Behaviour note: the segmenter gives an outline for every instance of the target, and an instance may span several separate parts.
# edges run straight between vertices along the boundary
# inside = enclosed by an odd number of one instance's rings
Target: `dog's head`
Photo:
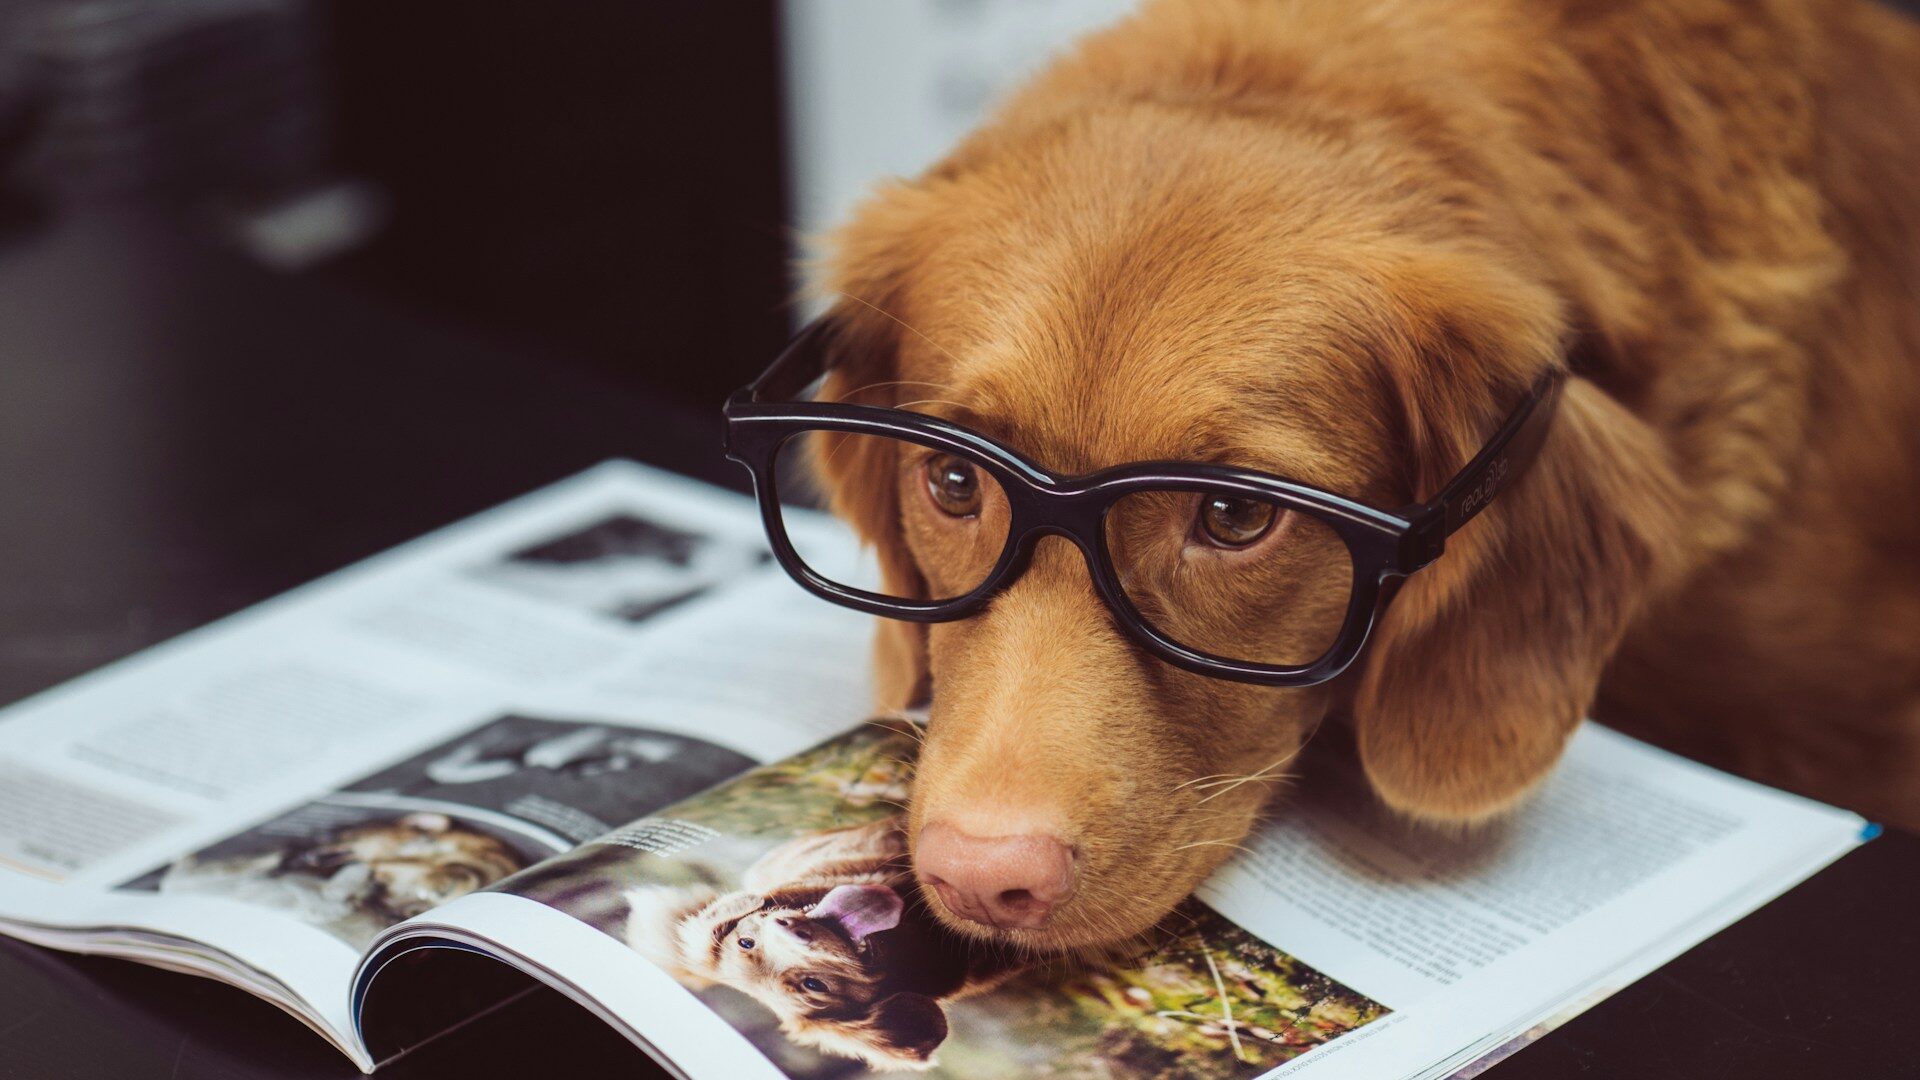
[[[1435,127],[1249,104],[1244,110],[1199,103],[1215,88],[1202,72],[1184,103],[1119,98],[1048,111],[1100,57],[1100,42],[1050,77],[1054,96],[1016,107],[920,180],[880,190],[832,240],[823,283],[834,294],[827,398],[925,411],[971,427],[1064,474],[1153,459],[1221,462],[1289,477],[1387,509],[1429,498],[1478,449],[1537,376],[1607,344],[1584,337],[1549,268],[1521,241],[1490,180],[1463,176],[1459,148]],[[876,655],[883,706],[930,696],[930,726],[917,777],[909,833],[924,876],[928,829],[978,840],[1041,837],[1066,849],[1068,878],[1042,919],[998,920],[929,888],[927,902],[958,931],[1045,949],[1097,945],[1140,932],[1166,913],[1244,838],[1305,738],[1330,711],[1349,715],[1370,781],[1385,801],[1415,817],[1471,822],[1507,808],[1549,769],[1593,695],[1612,648],[1663,565],[1676,502],[1674,481],[1651,432],[1590,381],[1571,379],[1543,455],[1528,475],[1450,541],[1444,558],[1406,582],[1357,667],[1337,683],[1308,689],[1262,688],[1185,673],[1148,655],[1116,627],[1070,542],[1042,538],[1027,573],[974,618],[930,626],[882,621]],[[1302,586],[1335,554],[1283,520],[1247,551],[1205,551],[1192,499],[1138,515],[1114,553],[1121,575],[1153,585],[1157,561],[1211,559],[1218,586],[1188,592],[1175,614],[1195,636],[1283,653],[1325,636],[1332,611]],[[813,459],[832,503],[876,550],[890,592],[929,598],[955,595],[998,547],[993,493],[972,518],[944,512],[925,461],[875,440],[821,438]],[[1000,846],[993,859],[1029,873],[1040,855]]]
[[[505,878],[520,869],[525,863],[505,842],[435,813],[413,813],[393,821],[351,827],[316,846],[288,855],[280,869],[329,877],[335,886],[364,909],[383,912],[396,921],[409,918]]]
[[[780,1018],[782,1030],[797,1043],[862,1061],[877,1070],[930,1068],[935,1050],[947,1036],[946,1013],[933,997],[898,987],[905,973],[892,970],[882,935],[898,926],[906,903],[894,889],[882,884],[848,884],[827,888],[798,887],[767,894],[744,892],[719,894],[710,889],[647,888],[631,891],[628,945],[674,973],[697,983],[721,983],[755,998]]]

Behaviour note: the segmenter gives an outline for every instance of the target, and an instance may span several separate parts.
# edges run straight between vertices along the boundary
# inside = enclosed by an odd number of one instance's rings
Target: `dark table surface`
[[[149,214],[104,209],[0,237],[0,703],[7,703],[611,456],[629,456],[719,482],[738,481],[720,456],[717,411],[666,407],[608,373],[467,338],[323,280],[274,276]],[[1920,1077],[1920,1054],[1908,1040],[1920,997],[1920,838],[1891,832],[1496,1067],[1495,1080],[1577,1077],[1711,1078]],[[0,940],[0,1077],[305,1078],[355,1075],[344,1059],[294,1021],[236,990],[119,961],[71,957]],[[384,1077],[654,1074],[634,1050],[575,1005],[542,992],[382,1069]],[[700,361],[636,355],[635,364]]]

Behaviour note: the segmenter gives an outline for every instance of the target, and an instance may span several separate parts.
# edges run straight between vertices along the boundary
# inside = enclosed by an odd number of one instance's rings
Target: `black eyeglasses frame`
[[[773,554],[786,572],[811,593],[855,610],[905,621],[932,623],[968,618],[1024,573],[1042,536],[1065,537],[1081,550],[1098,593],[1124,629],[1152,654],[1187,671],[1267,686],[1311,686],[1339,676],[1358,658],[1384,608],[1389,584],[1429,565],[1444,553],[1446,540],[1528,470],[1543,444],[1565,379],[1558,369],[1543,374],[1479,452],[1431,500],[1389,512],[1257,470],[1202,463],[1151,461],[1121,465],[1082,476],[1062,476],[983,436],[937,417],[881,406],[795,400],[826,371],[831,322],[822,318],[804,327],[761,377],[725,402],[726,456],[748,468]],[[1348,547],[1354,576],[1347,611],[1333,645],[1318,659],[1302,665],[1259,665],[1192,649],[1164,635],[1140,614],[1126,594],[1105,540],[1105,516],[1120,498],[1142,491],[1182,491],[1252,497],[1307,514],[1334,530]],[[795,549],[784,526],[777,462],[782,445],[810,430],[878,436],[911,442],[965,458],[997,480],[1010,506],[1009,530],[1000,558],[977,587],[962,596],[936,601],[907,600],[846,586],[815,573]]]

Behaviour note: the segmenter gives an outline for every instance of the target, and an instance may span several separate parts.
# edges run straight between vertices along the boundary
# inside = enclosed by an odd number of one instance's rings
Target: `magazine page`
[[[1155,936],[1112,958],[1047,961],[969,942],[936,922],[917,899],[900,824],[920,735],[910,720],[874,720],[793,758],[758,769],[387,933],[361,970],[356,993],[377,982],[382,966],[414,945],[467,945],[504,957],[597,1012],[684,1076],[826,1078],[914,1068],[951,1078],[1066,1077],[1444,1076],[1485,1061],[1617,988],[1781,891],[1860,841],[1860,818],[1692,765],[1589,723],[1540,793],[1505,821],[1462,835],[1407,825],[1375,804],[1337,744],[1307,763],[1304,786]]]
[[[1877,831],[1856,815],[1733,777],[1661,751],[1589,721],[1576,733],[1560,765],[1524,807],[1487,827],[1452,837],[1398,820],[1368,796],[1352,758],[1333,758],[1302,777],[1303,792],[1197,893],[1202,900],[1252,932],[1278,941],[1308,963],[1326,965],[1394,1010],[1368,1035],[1275,1071],[1275,1075],[1449,1076],[1494,1052],[1509,1053],[1791,887]]]
[[[385,927],[499,879],[751,766],[818,742],[868,699],[863,618],[809,598],[770,562],[751,500],[628,463],[612,463],[412,543],[0,712],[0,931],[57,947],[106,952],[221,978],[278,1000],[368,1065],[345,1031],[349,978],[363,946]],[[837,539],[839,526],[822,517],[802,523]]]

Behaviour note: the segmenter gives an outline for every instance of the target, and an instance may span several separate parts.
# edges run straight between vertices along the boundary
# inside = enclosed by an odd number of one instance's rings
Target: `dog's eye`
[[[816,993],[825,993],[828,988],[826,983],[818,977],[808,976],[801,980],[802,989]]]
[[[937,455],[929,459],[925,467],[927,489],[935,505],[943,512],[954,517],[975,517],[981,509],[982,495],[980,480],[976,467],[965,459],[951,455]]]
[[[1272,526],[1277,514],[1274,505],[1259,500],[1225,495],[1208,495],[1202,497],[1198,515],[1199,528],[1204,537],[1215,546],[1230,548],[1246,547],[1263,537]]]
[[[743,950],[751,950],[755,948],[756,944],[755,939],[743,936],[737,939],[737,946]]]

